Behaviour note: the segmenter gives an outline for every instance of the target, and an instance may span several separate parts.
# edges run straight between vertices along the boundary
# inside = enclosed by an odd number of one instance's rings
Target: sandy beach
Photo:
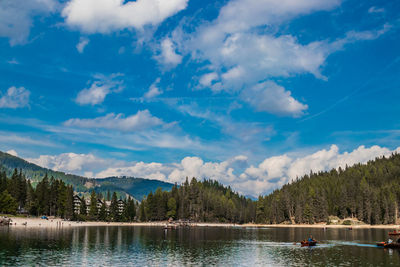
[[[137,226],[160,227],[164,227],[168,222],[164,221],[154,222],[109,222],[89,221],[83,222],[67,221],[57,218],[42,219],[38,218],[10,217],[12,220],[10,227],[15,228],[25,227],[26,228],[38,227],[47,228],[74,227],[99,226]],[[250,224],[252,223],[244,224],[218,223],[199,223],[190,223],[190,227],[230,227],[253,228],[339,228],[366,229],[370,228],[385,229],[398,229],[400,225],[370,225],[366,224],[360,225],[329,225],[321,223],[319,224],[273,224]]]

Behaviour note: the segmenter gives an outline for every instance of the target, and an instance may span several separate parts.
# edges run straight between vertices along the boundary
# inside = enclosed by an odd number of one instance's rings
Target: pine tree
[[[17,210],[18,205],[16,200],[9,194],[7,190],[6,190],[1,193],[0,194],[0,211],[1,213],[10,214],[15,214]]]
[[[176,205],[176,201],[174,197],[172,197],[168,199],[168,208],[167,217],[170,218],[170,217],[174,219],[176,218],[176,209],[177,209]]]
[[[105,201],[103,201],[99,211],[98,217],[100,221],[106,221],[108,216],[107,215],[107,209]]]
[[[86,203],[85,198],[83,195],[81,199],[80,211],[80,215],[86,216],[87,214],[87,207]]]
[[[66,191],[65,209],[65,218],[68,219],[73,219],[74,217],[74,205],[73,200],[74,202],[73,187],[71,186],[67,186]]]
[[[116,192],[113,192],[111,200],[110,209],[110,216],[113,221],[119,221],[120,218],[118,208],[118,201],[117,197]]]
[[[30,214],[37,215],[37,209],[38,211],[37,202],[36,194],[30,182],[28,180],[27,185],[27,196],[26,201],[25,208],[29,213]]]
[[[89,215],[92,220],[96,220],[97,218],[98,213],[97,202],[97,196],[94,190],[92,190],[90,201],[90,206]]]

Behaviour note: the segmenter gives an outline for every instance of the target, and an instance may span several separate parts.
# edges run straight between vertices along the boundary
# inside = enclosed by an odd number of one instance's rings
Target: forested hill
[[[46,174],[50,177],[64,181],[67,185],[73,185],[75,191],[88,195],[93,188],[98,193],[102,193],[105,195],[107,191],[116,192],[119,197],[124,197],[128,194],[139,200],[140,200],[152,191],[154,192],[159,187],[165,190],[169,190],[172,188],[173,184],[160,181],[141,178],[127,177],[112,177],[100,179],[94,179],[52,170],[38,166],[18,157],[0,151],[0,168],[3,168],[6,172],[7,176],[11,176],[15,168],[16,169],[21,170],[26,177],[30,179],[33,186],[43,179]]]
[[[165,220],[169,218],[197,221],[243,223],[254,221],[255,213],[255,202],[235,192],[229,187],[224,186],[216,181],[211,180],[197,181],[194,177],[189,183],[188,179],[179,187],[175,186],[168,192],[157,189],[154,193],[150,193],[140,204],[138,213],[140,221],[156,221]]]
[[[396,223],[400,200],[400,154],[395,154],[388,158],[378,158],[365,164],[359,164],[341,169],[307,175],[290,184],[286,185],[267,196],[259,198],[257,202],[256,221],[260,223],[280,223],[284,222],[299,223],[314,223],[328,220],[328,216],[338,216],[339,218],[354,217],[368,224],[381,224]]]

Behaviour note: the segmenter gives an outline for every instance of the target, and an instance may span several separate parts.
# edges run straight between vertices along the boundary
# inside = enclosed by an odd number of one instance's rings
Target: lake
[[[0,227],[0,266],[22,266],[26,265],[53,266],[212,266],[365,266],[400,266],[400,251],[375,247],[375,242],[387,239],[388,230],[380,229],[356,229],[352,230],[342,229],[290,228],[249,228],[245,229],[237,228],[203,227],[166,230],[159,227],[144,227],[111,226],[107,227],[66,227],[62,229],[50,228],[14,228]],[[293,242],[307,238],[311,234],[322,243],[313,248],[303,247]]]

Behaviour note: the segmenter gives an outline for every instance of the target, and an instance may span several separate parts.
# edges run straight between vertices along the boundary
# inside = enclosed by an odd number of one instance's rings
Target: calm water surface
[[[79,227],[59,229],[21,229],[0,227],[0,266],[211,266],[367,266],[400,266],[400,251],[377,248],[374,243],[386,239],[388,230],[374,229],[360,229],[356,230],[336,229],[326,229],[273,228],[257,229],[223,228],[200,228],[168,230],[156,227]],[[322,243],[314,248],[301,247],[293,242],[301,240],[311,234]]]

